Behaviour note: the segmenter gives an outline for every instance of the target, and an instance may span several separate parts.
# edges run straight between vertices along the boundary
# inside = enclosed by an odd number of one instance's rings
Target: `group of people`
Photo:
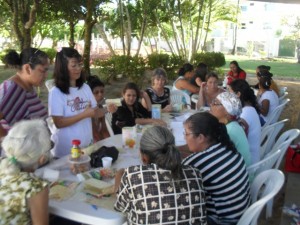
[[[171,112],[170,89],[165,87],[168,76],[163,68],[153,69],[151,86],[142,92],[135,83],[127,83],[122,92],[121,106],[105,105],[104,85],[97,76],[90,76],[86,82],[82,66],[82,56],[73,48],[63,48],[56,55],[53,77],[55,86],[49,91],[48,109],[44,106],[35,91],[35,87],[41,85],[48,76],[49,58],[44,52],[34,48],[24,50],[19,54],[12,50],[5,58],[6,63],[17,68],[16,74],[0,85],[0,135],[2,142],[3,157],[0,162],[0,196],[7,196],[0,206],[0,217],[4,224],[13,220],[17,224],[48,224],[48,183],[32,174],[37,168],[47,162],[51,154],[57,158],[70,154],[72,139],[80,139],[82,148],[109,136],[105,121],[105,113],[112,112],[112,127],[115,134],[121,133],[123,127],[150,124],[155,125],[145,131],[140,142],[140,156],[143,164],[134,166],[118,171],[115,179],[117,194],[115,209],[124,213],[131,224],[235,224],[250,204],[249,180],[246,167],[259,161],[259,146],[261,121],[265,120],[276,104],[271,87],[274,83],[269,67],[258,68],[258,100],[249,84],[245,80],[246,75],[234,60],[230,65],[231,71],[228,75],[227,92],[218,86],[218,74],[208,71],[206,64],[200,63],[195,70],[191,64],[185,64],[178,72],[179,77],[173,84],[173,90],[181,90],[188,94],[199,93],[197,108],[210,105],[210,112],[195,113],[184,122],[184,136],[191,154],[183,160],[179,151],[175,144],[175,140],[165,121],[151,118],[152,104],[161,104],[162,112]],[[52,118],[56,128],[50,137],[46,122],[48,115]]]

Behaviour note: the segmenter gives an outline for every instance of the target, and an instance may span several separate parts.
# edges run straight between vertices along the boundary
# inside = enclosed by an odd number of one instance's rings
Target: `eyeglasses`
[[[193,134],[197,134],[196,133],[190,132],[191,133],[186,133],[184,130],[183,135],[186,136]]]

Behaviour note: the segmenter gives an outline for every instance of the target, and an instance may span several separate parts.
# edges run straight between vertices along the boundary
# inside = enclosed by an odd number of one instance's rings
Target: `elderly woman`
[[[222,224],[236,224],[239,219],[250,204],[250,191],[248,174],[245,163],[241,155],[237,152],[235,147],[228,136],[226,128],[224,124],[219,122],[214,116],[207,112],[201,112],[193,115],[186,120],[184,124],[184,133],[189,149],[193,154],[183,160],[182,164],[193,166],[201,171],[206,198],[207,219],[209,225]]]
[[[222,92],[224,93],[219,94],[216,98],[211,105],[210,111],[214,116],[218,118],[219,122],[225,124],[229,136],[231,140],[234,144],[237,150],[243,157],[247,166],[251,165],[251,156],[249,148],[249,145],[245,131],[239,123],[238,121],[242,110],[242,106],[239,98],[235,94],[227,92]]]
[[[199,96],[197,104],[197,108],[205,107],[209,106],[216,97],[219,94],[225,91],[224,90],[224,89],[218,87],[218,76],[216,73],[212,72],[211,72],[206,75],[206,82],[202,82],[201,85],[199,93]]]
[[[168,225],[175,224],[193,224],[197,225],[206,224],[206,218],[205,199],[200,172],[196,168],[181,165],[181,159],[179,151],[175,146],[174,136],[166,127],[155,126],[146,130],[141,139],[140,153],[144,165],[132,166],[125,169],[117,194],[117,200],[115,204],[115,209],[124,213],[128,220],[129,224],[164,224]]]
[[[3,149],[7,158],[2,159],[0,162],[0,194],[1,198],[0,211],[1,224],[31,224],[48,225],[48,183],[34,176],[33,173],[38,166],[44,163],[48,158],[50,147],[50,135],[44,122],[40,120],[30,120],[18,122],[14,125],[2,142]]]
[[[172,107],[170,104],[170,92],[169,88],[165,87],[166,82],[167,80],[167,76],[166,71],[162,68],[158,68],[154,70],[153,69],[151,81],[152,82],[152,86],[147,88],[145,91],[148,96],[149,96],[151,103],[152,104],[160,104],[161,106],[162,112],[168,112],[172,111]],[[150,111],[151,109],[151,105],[148,105],[144,98],[142,100],[142,105]]]

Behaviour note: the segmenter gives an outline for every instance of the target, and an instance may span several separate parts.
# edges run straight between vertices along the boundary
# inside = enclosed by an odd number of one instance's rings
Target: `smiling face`
[[[237,73],[238,68],[237,67],[235,64],[230,64],[230,69],[233,73]]]
[[[79,62],[78,59],[74,58],[69,58],[68,61],[68,69],[69,73],[70,81],[75,81],[80,78],[82,69],[82,62]]]
[[[161,76],[156,76],[153,80],[153,88],[155,88],[159,89],[163,88],[166,82],[165,78]]]
[[[126,104],[126,105],[131,106],[133,106],[137,99],[137,94],[135,90],[133,89],[127,89],[123,95],[124,100]]]

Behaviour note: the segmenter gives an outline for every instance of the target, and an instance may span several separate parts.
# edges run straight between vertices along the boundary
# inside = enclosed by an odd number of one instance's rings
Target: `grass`
[[[248,57],[242,56],[238,56],[226,55],[225,57],[226,61],[226,65],[222,68],[226,71],[230,70],[229,69],[229,65],[230,61],[235,60],[239,63],[240,67],[246,71],[246,73],[251,74],[255,74],[255,70],[257,66],[262,65],[267,65],[271,67],[271,71],[274,75],[275,76],[284,78],[282,79],[289,78],[296,78],[300,79],[300,64],[296,62],[298,61],[295,59],[285,59],[281,58],[267,59],[249,59]]]

